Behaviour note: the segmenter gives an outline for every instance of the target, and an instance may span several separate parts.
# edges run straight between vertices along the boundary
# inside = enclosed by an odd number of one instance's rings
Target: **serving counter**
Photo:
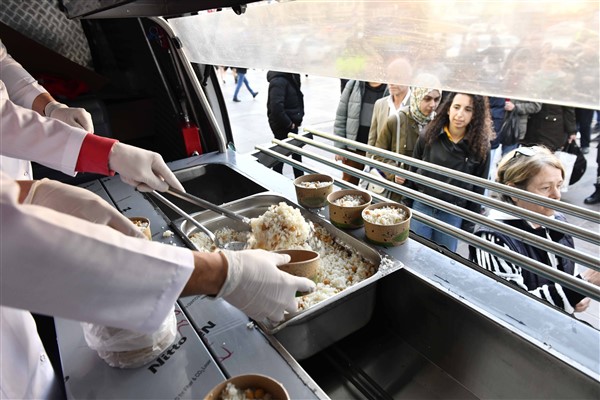
[[[166,363],[154,372],[151,365],[134,370],[120,370],[109,367],[85,344],[79,323],[57,319],[56,326],[67,392],[69,398],[202,398],[213,386],[230,376],[246,373],[261,373],[281,381],[293,398],[429,398],[546,397],[599,398],[600,336],[595,329],[513,289],[495,277],[474,269],[411,238],[402,246],[377,251],[403,265],[371,284],[376,290],[375,314],[367,325],[306,360],[295,359],[274,335],[266,334],[242,313],[224,301],[203,296],[181,298],[178,303],[179,332],[176,342],[186,339]],[[214,203],[224,203],[262,191],[272,191],[296,203],[293,184],[289,179],[264,167],[254,157],[228,151],[179,160],[170,164],[188,191],[195,191]],[[178,218],[159,208],[145,196],[113,177],[92,182],[83,186],[110,201],[127,216],[144,216],[150,218],[153,240],[171,245],[186,246],[186,241],[177,235],[164,234],[175,230],[171,224]],[[358,229],[347,232],[363,242],[364,230]],[[318,209],[316,214],[326,219],[327,209]],[[236,176],[252,183],[235,183]]]

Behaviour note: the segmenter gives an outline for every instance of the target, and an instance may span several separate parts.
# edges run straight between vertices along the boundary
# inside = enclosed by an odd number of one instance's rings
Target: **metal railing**
[[[299,134],[290,133],[285,141],[273,139],[272,143],[276,146],[309,158],[322,164],[383,187],[388,190],[456,215],[462,218],[513,237],[542,249],[572,260],[577,263],[600,272],[600,265],[598,258],[491,219],[485,216],[440,200],[436,198],[346,165],[335,162],[332,157],[327,158],[292,144],[300,142],[390,173],[401,176],[419,183],[432,186],[447,192],[528,220],[584,240],[597,246],[600,245],[600,234],[517,207],[513,205],[435,180],[337,147],[331,146]],[[468,182],[504,194],[516,197],[560,211],[596,223],[600,223],[600,213],[550,199],[508,186],[500,184],[408,157],[326,133],[306,128],[305,132],[373,154],[379,155],[390,160],[421,168]],[[465,231],[416,211],[412,210],[414,218],[442,232],[457,238],[469,244],[561,284],[595,300],[600,301],[600,287],[553,268],[547,265],[497,245]],[[257,150],[277,160],[309,173],[324,173],[316,169],[311,168],[265,146],[255,146]],[[357,186],[334,177],[335,184],[341,187],[356,189]],[[373,199],[379,201],[391,201],[386,197],[372,193]]]

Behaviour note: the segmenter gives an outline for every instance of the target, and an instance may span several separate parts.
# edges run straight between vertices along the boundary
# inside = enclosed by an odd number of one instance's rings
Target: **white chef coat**
[[[41,94],[47,92],[25,69],[8,54],[4,45],[0,39],[0,81],[4,82],[7,91],[11,101],[15,104],[25,108],[31,109],[34,99]],[[0,156],[0,169],[6,174],[14,179],[21,180],[28,180],[33,179],[31,161],[8,157]]]
[[[53,398],[52,386],[56,383],[54,373],[44,351],[31,316],[26,310],[56,316],[149,333],[157,329],[167,315],[192,272],[193,258],[191,251],[128,237],[108,227],[92,223],[42,207],[17,204],[19,187],[12,179],[0,172],[0,236],[2,240],[0,251],[0,331],[0,398]],[[68,174],[74,174],[79,151],[86,132],[53,119],[44,118],[34,111],[17,106],[9,100],[4,85],[0,81],[0,153],[8,156],[31,159]]]
[[[38,162],[69,175],[75,175],[75,168],[80,149],[87,132],[80,128],[76,128],[55,119],[43,117],[35,111],[18,106],[10,100],[4,83],[0,80],[0,154],[15,158],[26,159]]]

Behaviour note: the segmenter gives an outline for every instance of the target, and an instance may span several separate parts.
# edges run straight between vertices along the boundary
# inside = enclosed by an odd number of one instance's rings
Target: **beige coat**
[[[376,147],[398,153],[407,156],[412,156],[415,145],[419,136],[419,126],[415,120],[409,116],[407,109],[401,109],[399,113],[400,128],[399,135],[397,133],[397,123],[398,119],[394,116],[389,117],[379,131],[375,145]],[[390,160],[380,156],[375,156],[374,159],[383,162],[396,166],[396,161]],[[403,197],[395,193],[391,193],[389,198],[395,201],[400,201]],[[394,181],[395,174],[385,173],[387,180]],[[401,168],[408,169],[408,166],[401,165]]]

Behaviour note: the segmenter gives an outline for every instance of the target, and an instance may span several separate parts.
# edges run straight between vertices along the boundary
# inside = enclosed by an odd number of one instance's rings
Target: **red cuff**
[[[109,155],[112,148],[118,140],[108,138],[91,134],[87,134],[83,141],[76,164],[75,170],[78,172],[88,172],[112,176],[116,173],[109,169]]]

